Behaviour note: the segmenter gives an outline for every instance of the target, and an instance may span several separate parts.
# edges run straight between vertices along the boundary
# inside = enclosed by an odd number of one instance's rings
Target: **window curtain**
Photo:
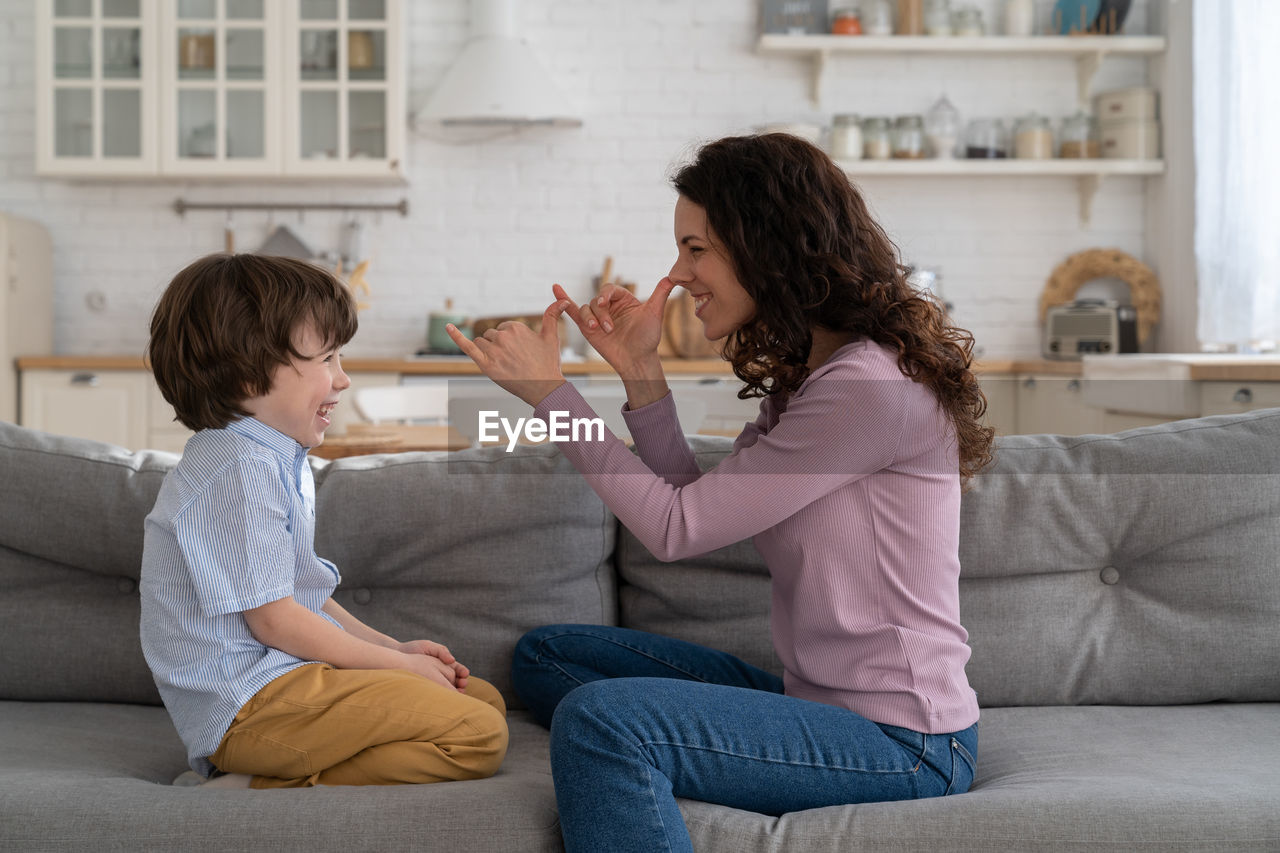
[[[1275,39],[1280,30],[1280,0],[1196,0],[1193,4],[1194,128],[1196,177],[1195,244],[1199,292],[1198,335],[1201,345],[1233,345],[1245,353],[1280,340],[1280,99],[1280,52]]]

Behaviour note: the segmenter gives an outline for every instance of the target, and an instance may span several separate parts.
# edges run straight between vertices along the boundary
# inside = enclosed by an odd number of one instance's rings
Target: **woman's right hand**
[[[625,288],[610,284],[588,302],[580,306],[572,302],[559,284],[553,286],[553,292],[558,300],[568,300],[570,304],[566,314],[574,320],[587,342],[624,378],[643,374],[645,370],[658,362],[657,351],[662,336],[665,304],[675,286],[669,277],[664,277],[656,286],[649,298],[643,302]]]

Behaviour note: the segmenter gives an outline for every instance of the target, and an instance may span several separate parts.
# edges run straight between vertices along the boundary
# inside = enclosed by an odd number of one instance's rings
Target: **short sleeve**
[[[254,459],[238,460],[213,480],[181,510],[174,522],[175,533],[202,611],[209,617],[248,610],[293,594],[295,557],[293,540],[289,528],[289,495],[275,468],[265,461]]]

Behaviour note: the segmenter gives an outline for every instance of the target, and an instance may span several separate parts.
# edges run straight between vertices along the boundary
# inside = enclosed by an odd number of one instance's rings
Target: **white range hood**
[[[450,127],[549,125],[571,127],[581,126],[582,120],[545,68],[534,55],[528,43],[516,35],[515,0],[471,0],[471,36],[463,51],[415,117],[419,125],[434,124]]]

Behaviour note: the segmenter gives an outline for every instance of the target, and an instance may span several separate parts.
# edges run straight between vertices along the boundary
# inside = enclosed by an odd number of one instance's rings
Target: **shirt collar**
[[[309,449],[300,445],[297,441],[251,416],[247,416],[228,424],[227,429],[252,440],[272,451],[284,462],[289,463],[295,467],[305,458]]]

